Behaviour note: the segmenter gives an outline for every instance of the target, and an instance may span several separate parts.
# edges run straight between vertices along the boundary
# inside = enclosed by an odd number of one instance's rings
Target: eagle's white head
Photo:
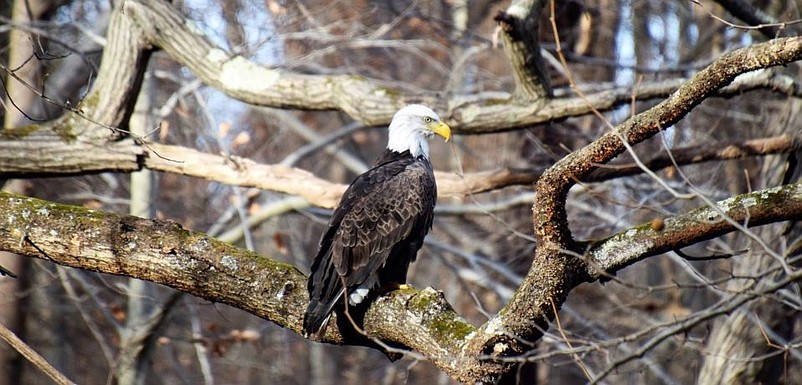
[[[389,126],[389,138],[387,148],[393,151],[400,153],[409,150],[412,156],[416,157],[422,155],[429,158],[429,149],[427,140],[436,134],[441,136],[447,141],[451,138],[451,131],[449,126],[442,122],[437,114],[429,108],[419,104],[413,104],[400,109],[394,116]]]

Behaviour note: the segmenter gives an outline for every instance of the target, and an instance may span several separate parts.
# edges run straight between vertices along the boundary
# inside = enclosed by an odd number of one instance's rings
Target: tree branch
[[[568,191],[578,180],[582,180],[592,172],[626,150],[623,140],[632,145],[639,143],[676,123],[692,109],[720,88],[726,86],[742,73],[796,61],[802,58],[802,37],[794,37],[773,40],[768,42],[747,47],[728,53],[694,76],[667,99],[656,106],[631,118],[582,149],[563,158],[542,176],[538,183],[537,189],[539,198],[535,208],[535,233],[543,241],[553,243],[559,248],[565,247],[572,248],[572,240],[564,207],[565,198]]]
[[[541,0],[516,0],[506,10],[498,13],[494,19],[498,24],[504,44],[503,45],[512,66],[515,77],[516,86],[513,96],[513,100],[519,103],[544,103],[544,99],[552,96],[551,82],[545,67],[538,38],[538,29],[540,12],[547,1]]]
[[[543,174],[536,184],[536,199],[533,209],[534,230],[538,243],[532,266],[515,294],[496,316],[483,325],[468,343],[468,351],[494,352],[500,358],[512,355],[519,355],[532,349],[529,341],[537,340],[573,288],[591,279],[586,262],[576,257],[585,251],[573,238],[569,229],[565,204],[568,191],[577,181],[582,180],[599,167],[627,149],[622,139],[631,144],[639,143],[680,120],[693,108],[720,88],[725,86],[741,73],[796,61],[802,58],[802,38],[795,37],[775,40],[734,51],[723,56],[691,79],[669,98],[649,110],[631,118],[587,146],[566,156]]]
[[[0,192],[0,210],[7,218],[0,222],[0,250],[47,260],[61,265],[152,281],[211,301],[229,304],[299,333],[308,298],[305,288],[307,277],[294,267],[221,242],[204,234],[187,230],[170,221],[145,219],[91,210]],[[518,333],[504,326],[509,313],[504,312],[478,329],[459,316],[446,301],[442,293],[430,288],[422,290],[397,290],[375,301],[366,314],[364,328],[370,336],[403,345],[422,355],[456,379],[463,382],[492,381],[507,370],[510,363],[502,358],[529,350],[532,346]],[[684,247],[734,231],[737,227],[722,219],[722,213],[749,227],[802,217],[802,184],[794,184],[738,196],[672,218],[664,218],[665,227],[658,231],[646,225],[638,226],[589,246],[586,256],[584,281],[599,279],[604,271],[613,272],[645,258],[667,250]],[[339,332],[336,322],[332,322],[323,341],[338,344],[365,343],[344,338]],[[509,339],[519,341],[514,346]]]
[[[387,125],[397,109],[416,101],[436,108],[457,134],[474,134],[506,131],[611,109],[633,101],[632,89],[619,89],[591,94],[581,98],[575,97],[551,100],[544,104],[521,104],[507,97],[490,96],[481,98],[465,95],[446,100],[436,92],[410,93],[406,85],[351,75],[311,75],[264,67],[239,55],[232,55],[209,41],[206,37],[198,33],[172,5],[158,0],[129,0],[124,3],[124,8],[150,44],[161,47],[174,59],[191,70],[205,83],[236,99],[255,105],[310,110],[339,110],[367,125]],[[676,89],[676,82],[656,82],[653,86],[643,83],[634,95],[638,101],[664,97]],[[739,89],[770,88],[775,84],[764,77],[746,83]],[[734,95],[737,90],[722,90],[722,95]],[[798,91],[798,84],[791,87]]]
[[[18,352],[35,366],[41,370],[52,380],[57,384],[62,385],[74,385],[75,383],[70,380],[49,363],[46,359],[29,346],[4,325],[0,322],[0,337],[10,345]]]
[[[766,13],[761,9],[757,7],[752,3],[741,0],[715,0],[715,2],[722,6],[729,13],[758,30],[765,38],[772,39],[780,36],[783,30],[790,29],[792,33],[796,33],[796,29],[791,25],[786,25],[772,16]],[[731,24],[730,26],[738,27]]]
[[[692,245],[736,230],[735,222],[747,227],[752,227],[776,222],[802,219],[802,184],[796,183],[741,195],[718,202],[714,205],[701,207],[685,214],[660,220],[660,226],[649,223],[634,227],[618,233],[604,240],[592,243],[585,255],[589,270],[587,274],[590,281],[602,278],[604,274],[613,273],[645,258],[683,247],[678,245]]]
[[[143,168],[201,178],[227,184],[279,192],[302,197],[312,205],[325,208],[334,208],[346,186],[321,179],[305,170],[286,166],[261,164],[246,158],[208,154],[187,147],[150,143],[144,145],[132,140],[123,140],[102,145],[84,141],[68,142],[53,132],[40,130],[18,140],[0,134],[0,176],[24,178],[98,173],[103,172],[136,172]],[[742,142],[721,143],[718,148],[703,146],[674,149],[671,156],[659,155],[643,161],[652,171],[677,165],[683,165],[718,160],[738,159],[743,157],[786,153],[796,150],[800,144],[799,139],[781,135],[776,137],[755,139]],[[542,170],[505,168],[462,174],[436,172],[438,192],[441,197],[462,196],[497,190],[509,186],[534,184],[542,174]],[[633,163],[601,167],[586,177],[583,182],[598,182],[643,173],[642,169]]]
[[[306,277],[294,267],[266,258],[199,233],[190,231],[173,222],[146,219],[91,210],[0,192],[0,212],[4,212],[4,220],[0,222],[0,249],[76,268],[143,279],[168,286],[216,302],[227,303],[277,323],[296,332],[300,330],[302,317],[308,300],[305,288]]]

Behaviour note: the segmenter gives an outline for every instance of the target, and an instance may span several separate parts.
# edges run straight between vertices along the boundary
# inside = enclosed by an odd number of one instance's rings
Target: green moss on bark
[[[468,335],[476,329],[466,321],[457,315],[445,299],[442,293],[431,288],[427,288],[412,297],[411,297],[407,305],[409,309],[415,313],[423,316],[422,321],[423,325],[434,332],[442,343],[447,344],[459,344]]]

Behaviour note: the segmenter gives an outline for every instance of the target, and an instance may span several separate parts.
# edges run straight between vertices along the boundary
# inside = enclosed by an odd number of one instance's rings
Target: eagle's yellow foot
[[[381,286],[378,290],[383,293],[388,293],[397,290],[414,290],[414,287],[408,284],[404,284],[392,283],[390,284],[386,284]]]

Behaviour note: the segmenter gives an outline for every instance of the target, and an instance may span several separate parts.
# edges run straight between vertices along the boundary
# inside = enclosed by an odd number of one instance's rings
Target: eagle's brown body
[[[440,134],[447,142],[451,135],[450,129],[433,110],[421,105],[413,104],[401,109],[394,115],[389,127],[387,148],[374,167],[356,178],[345,192],[321,239],[319,249],[312,265],[308,286],[310,301],[303,322],[304,334],[315,339],[321,339],[332,312],[343,309],[345,304],[353,305],[361,303],[377,285],[387,288],[406,283],[408,267],[415,259],[431,226],[437,193],[434,175],[429,159],[428,139]]]
[[[437,194],[433,170],[426,156],[413,157],[408,151],[400,153],[387,149],[374,168],[357,177],[344,194],[329,223],[320,243],[320,247],[312,266],[312,274],[308,282],[310,301],[304,320],[304,334],[319,337],[336,306],[344,306],[343,297],[349,297],[349,306],[359,303],[369,290],[379,286],[391,286],[405,283],[409,264],[414,261],[426,235],[432,226],[433,212]]]

